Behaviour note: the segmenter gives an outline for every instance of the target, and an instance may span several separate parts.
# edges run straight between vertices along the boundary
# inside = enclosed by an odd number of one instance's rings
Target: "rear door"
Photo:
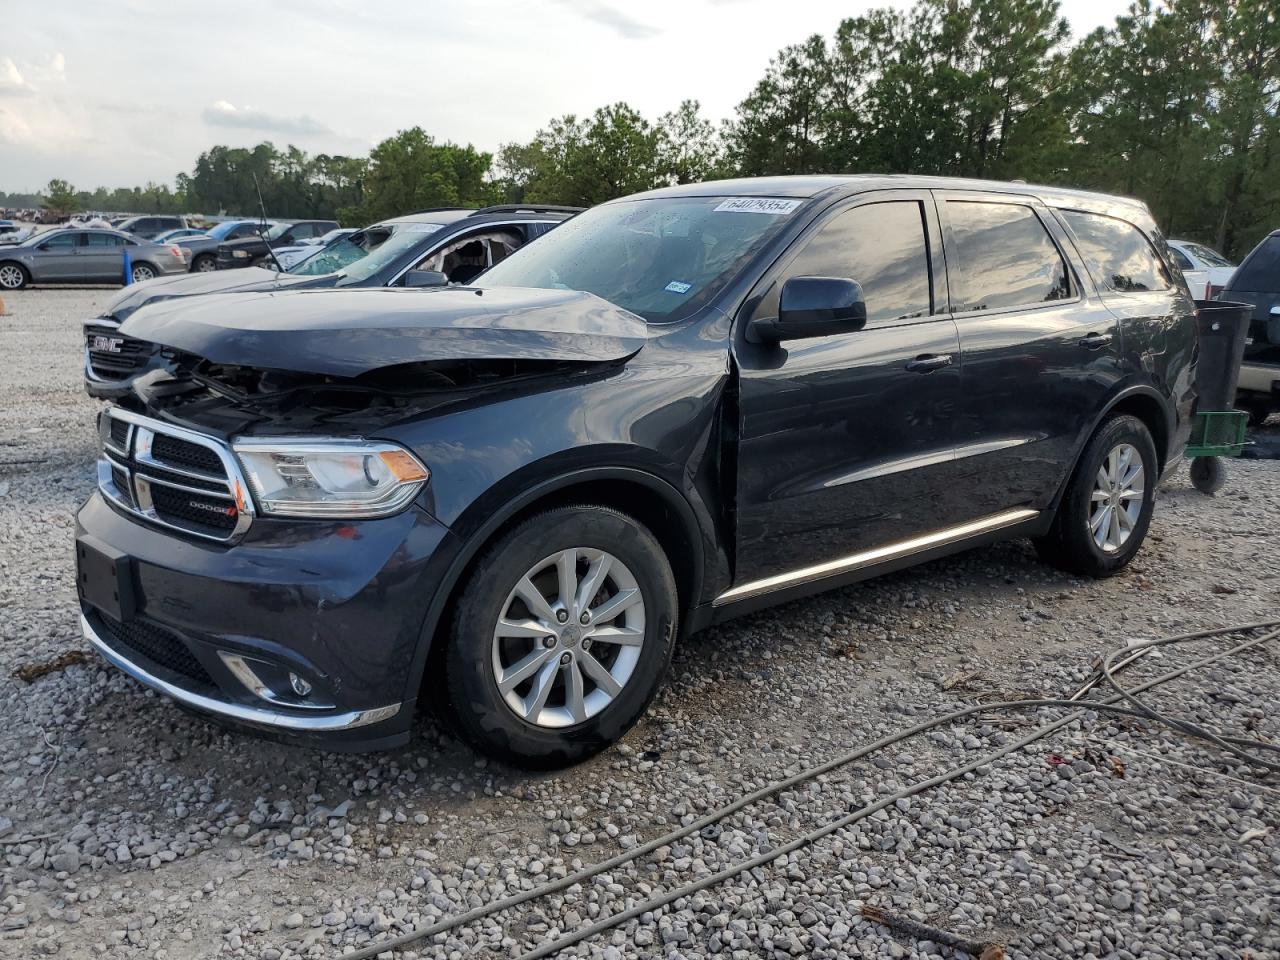
[[[84,233],[77,231],[68,231],[55,234],[38,246],[35,255],[35,281],[72,282],[79,282],[84,280],[79,247]]]
[[[1062,227],[1039,201],[1030,197],[955,191],[936,191],[943,226],[952,308],[960,339],[963,402],[956,435],[958,491],[968,499],[971,516],[978,517],[1017,507],[1047,508],[1071,466],[1083,427],[1094,420],[1122,374],[1119,321],[1082,281]]]
[[[794,571],[950,525],[962,507],[950,495],[953,466],[953,422],[958,410],[960,373],[958,334],[938,295],[944,284],[938,227],[930,197],[925,192],[887,191],[858,197],[823,215],[763,278],[738,319],[734,353],[740,375],[740,429],[737,469],[737,584]],[[857,280],[864,289],[869,323],[859,332],[766,345],[747,343],[742,332],[750,318],[777,316],[780,289],[787,279],[802,276],[842,277]]]
[[[124,239],[113,234],[100,231],[95,231],[85,234],[85,244],[80,250],[84,278],[90,282],[120,282],[123,277],[123,255]]]

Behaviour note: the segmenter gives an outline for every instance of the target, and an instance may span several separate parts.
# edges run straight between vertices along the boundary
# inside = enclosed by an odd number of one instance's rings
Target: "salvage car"
[[[335,220],[303,220],[286,223],[278,223],[262,234],[248,234],[237,239],[224,241],[218,245],[216,265],[218,269],[242,268],[260,265],[271,259],[271,249],[295,246],[304,240],[317,238],[339,226]]]
[[[1237,267],[1230,259],[1207,245],[1191,241],[1171,238],[1168,242],[1175,261],[1185,274],[1191,271],[1202,271],[1206,274],[1207,282],[1205,299],[1214,299],[1222,292]]]
[[[137,282],[176,273],[186,274],[187,264],[179,246],[159,244],[107,228],[71,229],[52,230],[37,234],[18,244],[0,248],[0,290],[19,290],[31,283],[46,284],[79,283],[122,283],[124,275],[124,254],[128,251],[131,263],[131,280]]]
[[[580,208],[528,205],[503,205],[474,211],[457,209],[428,210],[374,224],[336,242],[283,273],[261,268],[200,273],[196,276],[169,278],[125,291],[108,300],[100,317],[85,323],[85,387],[90,396],[107,399],[130,392],[131,383],[164,363],[158,347],[121,334],[119,325],[142,306],[164,300],[232,291],[401,286],[420,282],[425,270],[441,272],[447,282],[461,282],[569,218]],[[460,254],[472,243],[480,244],[482,264]]]
[[[1044,560],[1076,573],[1105,578],[1126,566],[1144,541],[1158,480],[1181,459],[1194,403],[1195,306],[1147,209],[1139,202],[1054,188],[941,178],[803,176],[683,185],[613,201],[584,212],[464,285],[406,289],[256,292],[153,303],[129,317],[119,333],[162,346],[167,362],[101,413],[98,488],[77,513],[76,545],[83,634],[115,666],[185,705],[227,721],[338,749],[384,748],[407,741],[415,703],[431,702],[476,746],[510,762],[540,767],[578,761],[622,737],[655,695],[678,638],[733,616],[997,540],[1031,536]]]
[[[1260,425],[1274,412],[1280,411],[1280,229],[1266,236],[1245,258],[1230,280],[1221,296],[1223,300],[1252,304],[1254,310],[1239,376],[1236,406],[1248,412],[1251,425]]]

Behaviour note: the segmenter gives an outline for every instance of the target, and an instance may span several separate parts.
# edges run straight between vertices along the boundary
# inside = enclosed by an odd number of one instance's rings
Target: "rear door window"
[[[87,245],[92,248],[117,247],[124,245],[124,239],[113,234],[101,233],[90,233],[86,235],[87,237]]]
[[[1230,280],[1230,288],[1234,290],[1271,293],[1280,292],[1280,235],[1273,235],[1265,239],[1245,260]]]
[[[1069,272],[1060,251],[1033,208],[1025,204],[960,200],[947,200],[945,205],[950,226],[949,246],[947,254],[954,311],[963,312],[1029,307],[1071,298],[1073,294]]]
[[[922,204],[916,200],[866,203],[838,213],[807,239],[755,311],[755,317],[776,317],[781,287],[787,278],[810,276],[854,279],[862,286],[867,309],[868,327],[927,317],[932,310],[929,259]]]
[[[1173,286],[1172,280],[1149,240],[1137,227],[1127,221],[1100,214],[1063,210],[1062,215],[1070,227],[1086,265],[1098,284],[1108,290],[1125,293],[1168,290]],[[1190,262],[1182,269],[1190,269]]]

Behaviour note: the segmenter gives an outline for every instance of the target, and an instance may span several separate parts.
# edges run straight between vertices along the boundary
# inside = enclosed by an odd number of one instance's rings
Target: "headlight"
[[[350,440],[271,439],[241,438],[231,444],[244,468],[261,512],[267,515],[344,519],[373,518],[392,515],[410,504],[429,477],[429,471],[411,453],[396,444]]]
[[[245,250],[236,250],[232,251],[232,258],[249,258],[249,252]]]

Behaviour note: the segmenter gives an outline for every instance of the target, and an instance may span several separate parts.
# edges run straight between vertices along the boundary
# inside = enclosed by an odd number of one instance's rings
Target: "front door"
[[[84,281],[79,247],[83,233],[68,231],[55,234],[38,246],[35,259],[36,267],[35,282],[47,281],[58,282],[77,282]]]
[[[1065,232],[1040,201],[1027,197],[950,191],[937,193],[949,271],[951,304],[961,340],[963,405],[956,429],[957,491],[969,501],[971,516],[975,518],[1014,508],[1047,509],[1071,468],[1079,442],[1122,375],[1120,331],[1117,319],[1086,284]]]
[[[740,315],[735,334],[735,358],[740,374],[740,432],[737,471],[736,555],[735,586],[830,561],[949,525],[959,509],[947,492],[953,468],[953,425],[959,402],[960,363],[957,330],[936,297],[944,278],[936,216],[928,193],[889,191],[859,197],[821,217],[759,284]],[[868,323],[862,331],[764,346],[744,340],[748,318],[776,316],[781,285],[794,276],[846,277],[863,285]]]

